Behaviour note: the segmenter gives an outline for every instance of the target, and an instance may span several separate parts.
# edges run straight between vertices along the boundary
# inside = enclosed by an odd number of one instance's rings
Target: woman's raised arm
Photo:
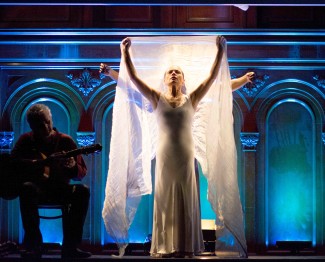
[[[111,67],[106,64],[102,63],[101,62],[99,72],[102,74],[106,75],[104,76],[109,76],[111,78],[115,81],[117,82],[118,80],[119,73],[111,68]]]
[[[238,78],[232,79],[231,82],[232,91],[235,91],[240,88],[244,85],[248,83],[248,82],[252,82],[253,78],[254,78],[255,74],[254,72],[249,72],[244,75]]]
[[[218,47],[218,51],[216,55],[215,59],[211,68],[209,76],[191,93],[190,96],[192,102],[193,108],[197,108],[196,107],[200,101],[208,91],[213,82],[216,78],[219,72],[220,67],[223,54],[225,52],[226,48],[226,39],[222,36],[217,36],[216,43]]]
[[[121,43],[121,47],[122,57],[125,61],[126,67],[131,80],[135,85],[141,94],[149,100],[153,107],[155,109],[159,100],[160,94],[160,92],[150,87],[138,77],[137,72],[134,66],[130,56],[129,49],[131,45],[131,41],[129,38],[125,38]]]

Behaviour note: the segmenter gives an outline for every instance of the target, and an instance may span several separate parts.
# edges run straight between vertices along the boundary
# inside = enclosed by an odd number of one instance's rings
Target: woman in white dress
[[[131,41],[128,37],[121,42],[121,51],[125,60],[126,67],[131,80],[140,92],[151,104],[156,114],[158,125],[158,144],[156,156],[155,190],[154,203],[154,216],[152,236],[151,255],[155,257],[172,256],[191,256],[204,250],[200,219],[200,213],[194,165],[194,148],[191,128],[193,115],[198,104],[207,92],[218,74],[223,53],[225,49],[226,41],[223,37],[219,36],[215,39],[218,51],[209,74],[207,78],[193,91],[187,96],[181,91],[185,84],[185,79],[182,70],[176,66],[172,66],[165,72],[164,81],[167,91],[163,93],[149,86],[139,78],[129,53]]]
[[[192,192],[198,187],[193,183],[192,157],[192,134],[195,142],[195,157],[200,162],[203,173],[209,182],[209,191],[208,198],[217,217],[218,224],[216,250],[239,252],[240,257],[248,257],[244,232],[242,208],[240,202],[236,174],[236,164],[232,117],[232,98],[230,90],[235,91],[253,79],[255,73],[249,72],[237,79],[230,79],[226,55],[225,46],[221,46],[224,54],[220,66],[212,66],[218,71],[216,79],[197,107],[192,121],[193,106],[188,96],[181,94],[179,103],[167,102],[164,94],[173,94],[172,89],[162,88],[157,65],[170,64],[182,64],[187,74],[186,89],[193,94],[198,84],[209,74],[209,69],[202,68],[207,64],[214,64],[217,50],[215,37],[195,37],[168,37],[168,39],[151,37],[132,38],[132,50],[123,52],[119,73],[102,62],[99,71],[117,82],[116,98],[114,105],[111,147],[109,160],[110,166],[108,174],[103,212],[103,218],[107,231],[119,248],[119,255],[122,256],[129,241],[128,231],[135,214],[139,197],[146,194],[151,194],[151,183],[150,160],[156,154],[158,165],[155,179],[156,185],[154,223],[151,254],[156,257],[190,255],[194,252],[186,250],[202,250],[201,232],[197,204],[197,194]],[[139,71],[135,74],[157,89],[148,89],[160,96],[153,115],[147,100],[138,97],[136,82],[131,83],[130,73],[135,73],[133,62],[129,74],[126,64],[125,54],[131,57]],[[180,67],[172,67],[168,69],[175,70],[175,81]],[[123,51],[125,44],[131,45],[129,38],[120,46]],[[181,138],[174,144],[170,143],[177,138]],[[156,128],[159,120],[159,135]],[[218,123],[223,123],[219,131]],[[121,142],[120,136],[127,138]],[[160,144],[157,146],[158,134]],[[193,41],[200,45],[192,45]],[[227,160],[227,166],[222,164]],[[164,76],[168,77],[168,70]],[[137,103],[128,103],[133,100]],[[193,121],[193,127],[189,125]]]

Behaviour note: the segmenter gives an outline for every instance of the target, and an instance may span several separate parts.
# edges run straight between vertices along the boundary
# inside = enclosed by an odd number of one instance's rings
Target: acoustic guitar
[[[40,159],[23,159],[17,160],[13,158],[10,154],[0,154],[0,168],[1,172],[0,177],[0,197],[9,200],[15,199],[19,194],[19,190],[21,186],[25,179],[23,179],[22,169],[25,164],[36,164],[44,167],[44,176],[48,175],[48,163],[54,159],[74,157],[75,156],[82,154],[86,155],[99,152],[102,150],[101,144],[95,144],[93,145],[87,146],[65,152],[65,151],[55,153],[46,158],[44,156]]]

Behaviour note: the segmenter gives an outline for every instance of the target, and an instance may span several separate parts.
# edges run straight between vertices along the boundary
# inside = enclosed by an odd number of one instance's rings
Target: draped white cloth
[[[129,77],[125,66],[124,59],[121,59],[120,69],[113,111],[113,120],[109,161],[109,168],[106,186],[104,205],[102,214],[107,232],[116,242],[120,248],[120,255],[128,243],[128,230],[133,220],[141,196],[152,192],[151,169],[151,160],[155,157],[157,130],[155,115],[148,101],[139,93]],[[204,174],[208,182],[208,199],[216,215],[217,235],[216,250],[237,252],[242,256],[247,256],[243,219],[243,213],[238,190],[236,150],[233,128],[232,101],[232,94],[228,61],[225,51],[220,71],[217,78],[204,98],[200,103],[194,116],[193,127],[193,133],[195,148],[195,156],[201,165]],[[167,36],[163,37],[131,37],[132,44],[130,50],[131,57],[139,76],[150,86],[164,92],[163,75],[166,69],[172,65],[180,66],[184,72],[186,89],[184,92],[189,93],[201,83],[208,75],[217,52],[216,36]]]

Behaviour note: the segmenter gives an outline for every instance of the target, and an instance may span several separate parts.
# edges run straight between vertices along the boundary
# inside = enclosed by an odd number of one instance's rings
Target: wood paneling
[[[114,6],[105,8],[105,21],[117,22],[118,23],[124,23],[125,21],[129,22],[148,23],[152,23],[153,19],[153,8],[149,6],[145,7],[123,6],[119,7]]]
[[[81,7],[75,6],[9,6],[2,6],[0,9],[0,28],[31,28],[33,27],[38,28],[61,27],[80,27],[81,23]]]
[[[159,27],[160,7],[144,6],[110,6],[108,7],[94,7],[94,13],[93,26],[100,28],[106,27],[107,28],[126,28],[124,27],[133,28],[137,28],[142,27],[146,28]]]
[[[298,6],[284,7],[267,6],[251,7],[246,11],[233,6],[130,6],[77,6],[65,5],[59,6],[56,5],[52,6],[1,6],[0,11],[0,28],[134,28],[139,29],[144,28],[191,28],[195,29],[216,28],[291,28],[295,29],[299,28],[303,29],[312,28],[320,29],[325,27],[325,7]]]
[[[325,11],[325,7],[313,7],[307,6],[303,7],[291,6],[285,7],[257,7],[258,23],[258,27],[265,28],[305,28],[303,29],[312,28],[325,28],[325,20],[324,15]]]
[[[55,22],[61,21],[65,22],[70,20],[70,7],[66,6],[61,7],[41,6],[27,6],[21,7],[7,7],[1,8],[1,21],[6,22],[42,22],[57,21]]]
[[[182,7],[177,7],[177,15],[175,27],[194,28],[209,28],[213,27],[220,28],[228,28],[243,27],[245,23],[244,22],[244,15],[243,11],[233,7],[229,6],[192,6],[186,6]]]

